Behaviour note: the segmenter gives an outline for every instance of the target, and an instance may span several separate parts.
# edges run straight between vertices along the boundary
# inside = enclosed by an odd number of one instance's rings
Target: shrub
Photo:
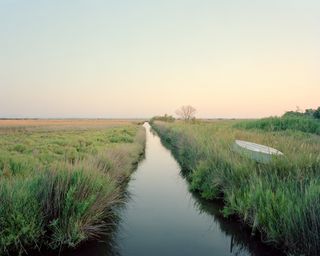
[[[320,107],[318,107],[318,109],[314,111],[313,116],[314,118],[319,119],[320,119]]]

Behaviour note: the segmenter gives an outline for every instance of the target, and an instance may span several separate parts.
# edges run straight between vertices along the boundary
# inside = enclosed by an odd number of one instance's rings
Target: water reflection
[[[230,253],[233,255],[241,255],[264,256],[272,256],[270,255],[281,256],[286,254],[277,249],[262,243],[259,236],[253,236],[250,228],[244,225],[239,221],[235,219],[231,218],[225,219],[221,212],[224,204],[220,201],[209,201],[204,199],[200,197],[199,193],[191,192],[192,196],[194,199],[195,208],[197,208],[200,214],[208,214],[212,216],[212,220],[219,225],[220,231],[231,237],[230,242]]]

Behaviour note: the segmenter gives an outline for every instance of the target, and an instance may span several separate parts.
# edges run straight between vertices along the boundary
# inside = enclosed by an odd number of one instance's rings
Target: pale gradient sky
[[[294,110],[298,106],[303,109],[320,106],[320,0],[314,0],[224,0],[116,0],[112,1],[104,0],[36,0],[0,0],[0,117],[104,117],[108,118],[145,117],[167,113],[172,114],[180,105],[191,104],[197,109],[199,117],[259,117],[282,114],[285,110]]]

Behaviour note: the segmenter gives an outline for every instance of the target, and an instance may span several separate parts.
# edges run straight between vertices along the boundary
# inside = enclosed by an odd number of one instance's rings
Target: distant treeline
[[[307,117],[316,119],[320,119],[320,107],[316,108],[318,109],[306,109],[305,112],[297,111],[288,111],[281,117]]]
[[[170,122],[174,122],[175,120],[175,118],[173,116],[165,114],[164,116],[154,116],[153,119],[152,117],[150,121],[151,123],[157,120],[160,121]]]
[[[274,117],[264,118],[257,120],[251,121],[247,121],[236,124],[237,128],[252,129],[259,129],[267,131],[274,131],[295,130],[320,135],[320,106],[316,109],[307,109],[303,112],[299,111],[287,111],[283,116],[279,117]]]
[[[185,122],[194,123],[192,124],[197,123],[197,121],[199,120],[194,117],[193,117],[189,119],[181,118],[176,118],[170,115],[164,114],[166,115],[160,116],[155,116],[150,119],[150,123],[154,123],[152,122],[157,121],[170,122],[168,123],[173,122],[176,120],[184,120]]]

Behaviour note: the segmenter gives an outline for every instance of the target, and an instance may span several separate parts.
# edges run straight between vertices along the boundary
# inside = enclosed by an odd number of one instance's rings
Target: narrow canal
[[[131,197],[121,214],[122,221],[116,237],[119,253],[123,256],[138,256],[149,255],[158,256],[170,255],[174,256],[201,255],[275,255],[276,253],[253,239],[245,230],[241,230],[239,223],[227,223],[220,215],[218,206],[206,202],[202,202],[189,192],[187,182],[181,175],[180,167],[169,150],[163,146],[158,136],[151,131],[150,125],[146,123],[146,153],[145,160],[142,161],[129,184],[128,191]]]
[[[259,237],[252,237],[249,230],[245,228],[238,222],[224,219],[220,213],[221,205],[200,199],[197,195],[189,191],[187,182],[181,175],[181,170],[179,165],[172,155],[170,151],[163,146],[158,136],[152,132],[150,125],[146,123],[146,153],[145,158],[139,165],[128,185],[129,198],[124,207],[120,209],[120,220],[112,242],[107,239],[108,243],[93,243],[81,248],[70,254],[80,256],[106,256],[110,255],[129,256],[187,256],[191,255],[208,256],[228,256],[235,255],[240,256],[255,255],[270,256],[283,255],[279,252],[261,243]]]

